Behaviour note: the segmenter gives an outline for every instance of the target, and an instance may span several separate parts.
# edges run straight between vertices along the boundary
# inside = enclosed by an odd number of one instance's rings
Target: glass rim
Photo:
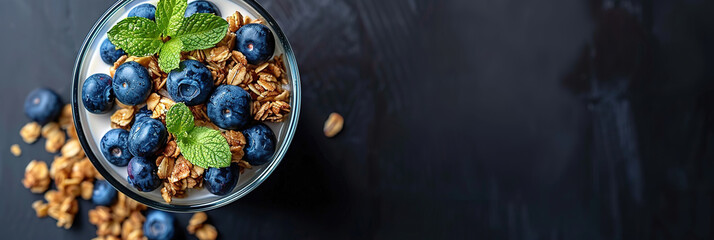
[[[291,91],[291,109],[286,136],[274,154],[272,160],[264,170],[255,176],[242,188],[230,194],[208,202],[194,205],[174,205],[153,200],[137,194],[115,178],[104,167],[93,151],[85,135],[80,114],[85,109],[80,109],[79,101],[80,75],[83,62],[91,45],[100,33],[98,31],[108,23],[109,18],[126,5],[134,0],[119,0],[108,9],[93,26],[84,40],[76,59],[73,74],[71,100],[74,124],[80,144],[85,151],[86,155],[100,174],[114,187],[127,196],[154,209],[173,212],[190,212],[205,211],[222,207],[243,197],[255,189],[269,177],[285,156],[294,136],[299,118],[301,99],[300,77],[295,57],[287,38],[272,16],[259,4],[253,0],[226,0],[234,2],[241,1],[247,4],[260,15],[273,30],[277,37],[278,43],[282,45],[284,49],[283,55],[289,66]]]

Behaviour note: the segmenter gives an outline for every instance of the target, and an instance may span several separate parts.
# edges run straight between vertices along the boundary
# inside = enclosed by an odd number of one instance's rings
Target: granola
[[[203,212],[198,212],[193,215],[189,221],[189,225],[187,227],[188,232],[195,235],[198,239],[203,240],[216,240],[218,233],[216,229],[213,225],[206,223],[208,219],[207,215]]]
[[[18,144],[13,144],[10,149],[12,154],[17,157],[19,157],[20,156],[22,152],[21,149]]]
[[[36,122],[30,122],[23,126],[21,130],[20,131],[20,136],[22,137],[23,141],[29,144],[34,143],[39,137],[41,133],[41,129],[40,125]]]

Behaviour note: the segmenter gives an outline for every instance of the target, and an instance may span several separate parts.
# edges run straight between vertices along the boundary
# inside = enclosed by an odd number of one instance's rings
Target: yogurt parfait
[[[75,123],[81,143],[91,161],[108,182],[128,196],[152,207],[172,211],[196,211],[218,207],[242,197],[260,184],[279,163],[288,147],[295,129],[299,107],[299,81],[294,57],[285,37],[270,16],[256,2],[232,0],[191,1],[181,0],[135,1],[119,1],[100,20],[87,38],[78,58],[74,76],[73,106]]]

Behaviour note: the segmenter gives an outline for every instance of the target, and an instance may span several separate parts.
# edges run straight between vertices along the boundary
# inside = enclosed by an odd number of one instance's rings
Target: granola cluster
[[[44,193],[45,201],[39,200],[34,202],[32,206],[38,217],[49,216],[57,220],[57,227],[70,228],[78,211],[77,196],[89,200],[92,196],[94,179],[101,177],[86,156],[78,140],[72,121],[71,106],[66,105],[63,109],[58,122],[51,122],[42,126],[33,122],[26,125],[21,129],[20,134],[26,142],[30,143],[34,142],[41,136],[46,139],[45,149],[52,153],[59,153],[48,167],[44,161],[33,160],[27,165],[22,184],[32,192],[37,194]],[[55,183],[56,189],[47,191],[50,187],[51,182]]]
[[[253,19],[236,12],[227,18],[229,29],[224,38],[212,48],[187,52],[182,53],[181,60],[190,59],[200,61],[211,71],[213,81],[215,86],[227,84],[241,87],[251,95],[252,101],[251,112],[253,119],[259,121],[282,122],[291,111],[291,107],[289,103],[290,91],[284,88],[288,83],[282,56],[275,57],[271,60],[260,65],[250,65],[242,53],[234,50],[236,38],[235,31],[243,25],[251,23],[262,23],[261,19]],[[145,103],[135,106],[127,106],[117,102],[120,109],[113,113],[110,119],[112,128],[120,128],[129,130],[134,121],[134,116],[138,109],[144,106],[152,113],[150,117],[166,123],[166,113],[175,103],[169,95],[166,86],[168,74],[159,68],[158,59],[154,56],[138,57],[123,55],[110,68],[109,73],[113,78],[116,68],[128,61],[135,61],[147,69],[152,80],[152,91]],[[163,181],[163,185],[160,190],[162,197],[167,203],[171,203],[173,199],[185,197],[188,189],[199,189],[203,187],[203,168],[194,165],[182,156],[173,136],[169,134],[168,142],[157,158],[155,163],[158,169],[157,174]],[[232,155],[232,161],[238,163],[241,173],[252,167],[248,162],[242,159],[244,154],[243,150],[246,140],[242,133],[238,131],[222,131],[223,135],[228,141]],[[201,104],[189,107],[194,115],[195,125],[220,130],[209,118],[206,113],[206,104]]]
[[[215,240],[218,234],[216,229],[212,224],[206,223],[209,217],[203,212],[198,212],[193,215],[189,221],[189,225],[187,227],[188,232],[195,235],[199,240]]]
[[[121,193],[118,192],[117,201],[109,207],[103,206],[98,206],[88,212],[89,222],[97,227],[96,233],[98,237],[93,239],[97,240],[106,239],[119,239],[136,240],[145,239],[142,228],[145,218],[142,212],[148,208],[144,205],[139,203]]]

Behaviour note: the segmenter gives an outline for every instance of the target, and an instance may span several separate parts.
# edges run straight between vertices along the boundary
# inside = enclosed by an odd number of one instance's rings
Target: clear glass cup
[[[299,74],[295,57],[287,39],[274,19],[257,3],[253,0],[212,0],[217,3],[224,1],[235,3],[249,14],[262,19],[267,26],[271,29],[276,37],[276,51],[282,52],[289,83],[287,87],[291,92],[290,103],[292,110],[285,122],[278,124],[268,124],[274,131],[278,140],[275,152],[270,162],[247,170],[240,175],[238,184],[232,192],[223,196],[212,195],[205,190],[189,190],[187,199],[174,198],[170,204],[165,203],[160,194],[160,188],[152,192],[141,192],[129,185],[126,179],[126,167],[117,167],[110,164],[101,153],[99,146],[99,142],[104,133],[110,129],[110,113],[97,115],[86,111],[80,98],[82,84],[89,75],[96,73],[103,73],[108,74],[109,66],[98,72],[95,66],[97,60],[104,64],[97,57],[97,49],[106,36],[106,32],[128,12],[133,7],[147,1],[141,0],[120,0],[110,7],[95,24],[85,39],[77,57],[73,74],[72,99],[71,99],[74,121],[79,140],[87,156],[102,176],[117,189],[129,197],[155,209],[176,212],[189,212],[210,210],[226,205],[246,195],[260,185],[273,171],[281,161],[285,155],[295,132],[299,116],[301,95]],[[233,13],[220,8],[223,18]],[[156,4],[156,0],[148,2]]]

